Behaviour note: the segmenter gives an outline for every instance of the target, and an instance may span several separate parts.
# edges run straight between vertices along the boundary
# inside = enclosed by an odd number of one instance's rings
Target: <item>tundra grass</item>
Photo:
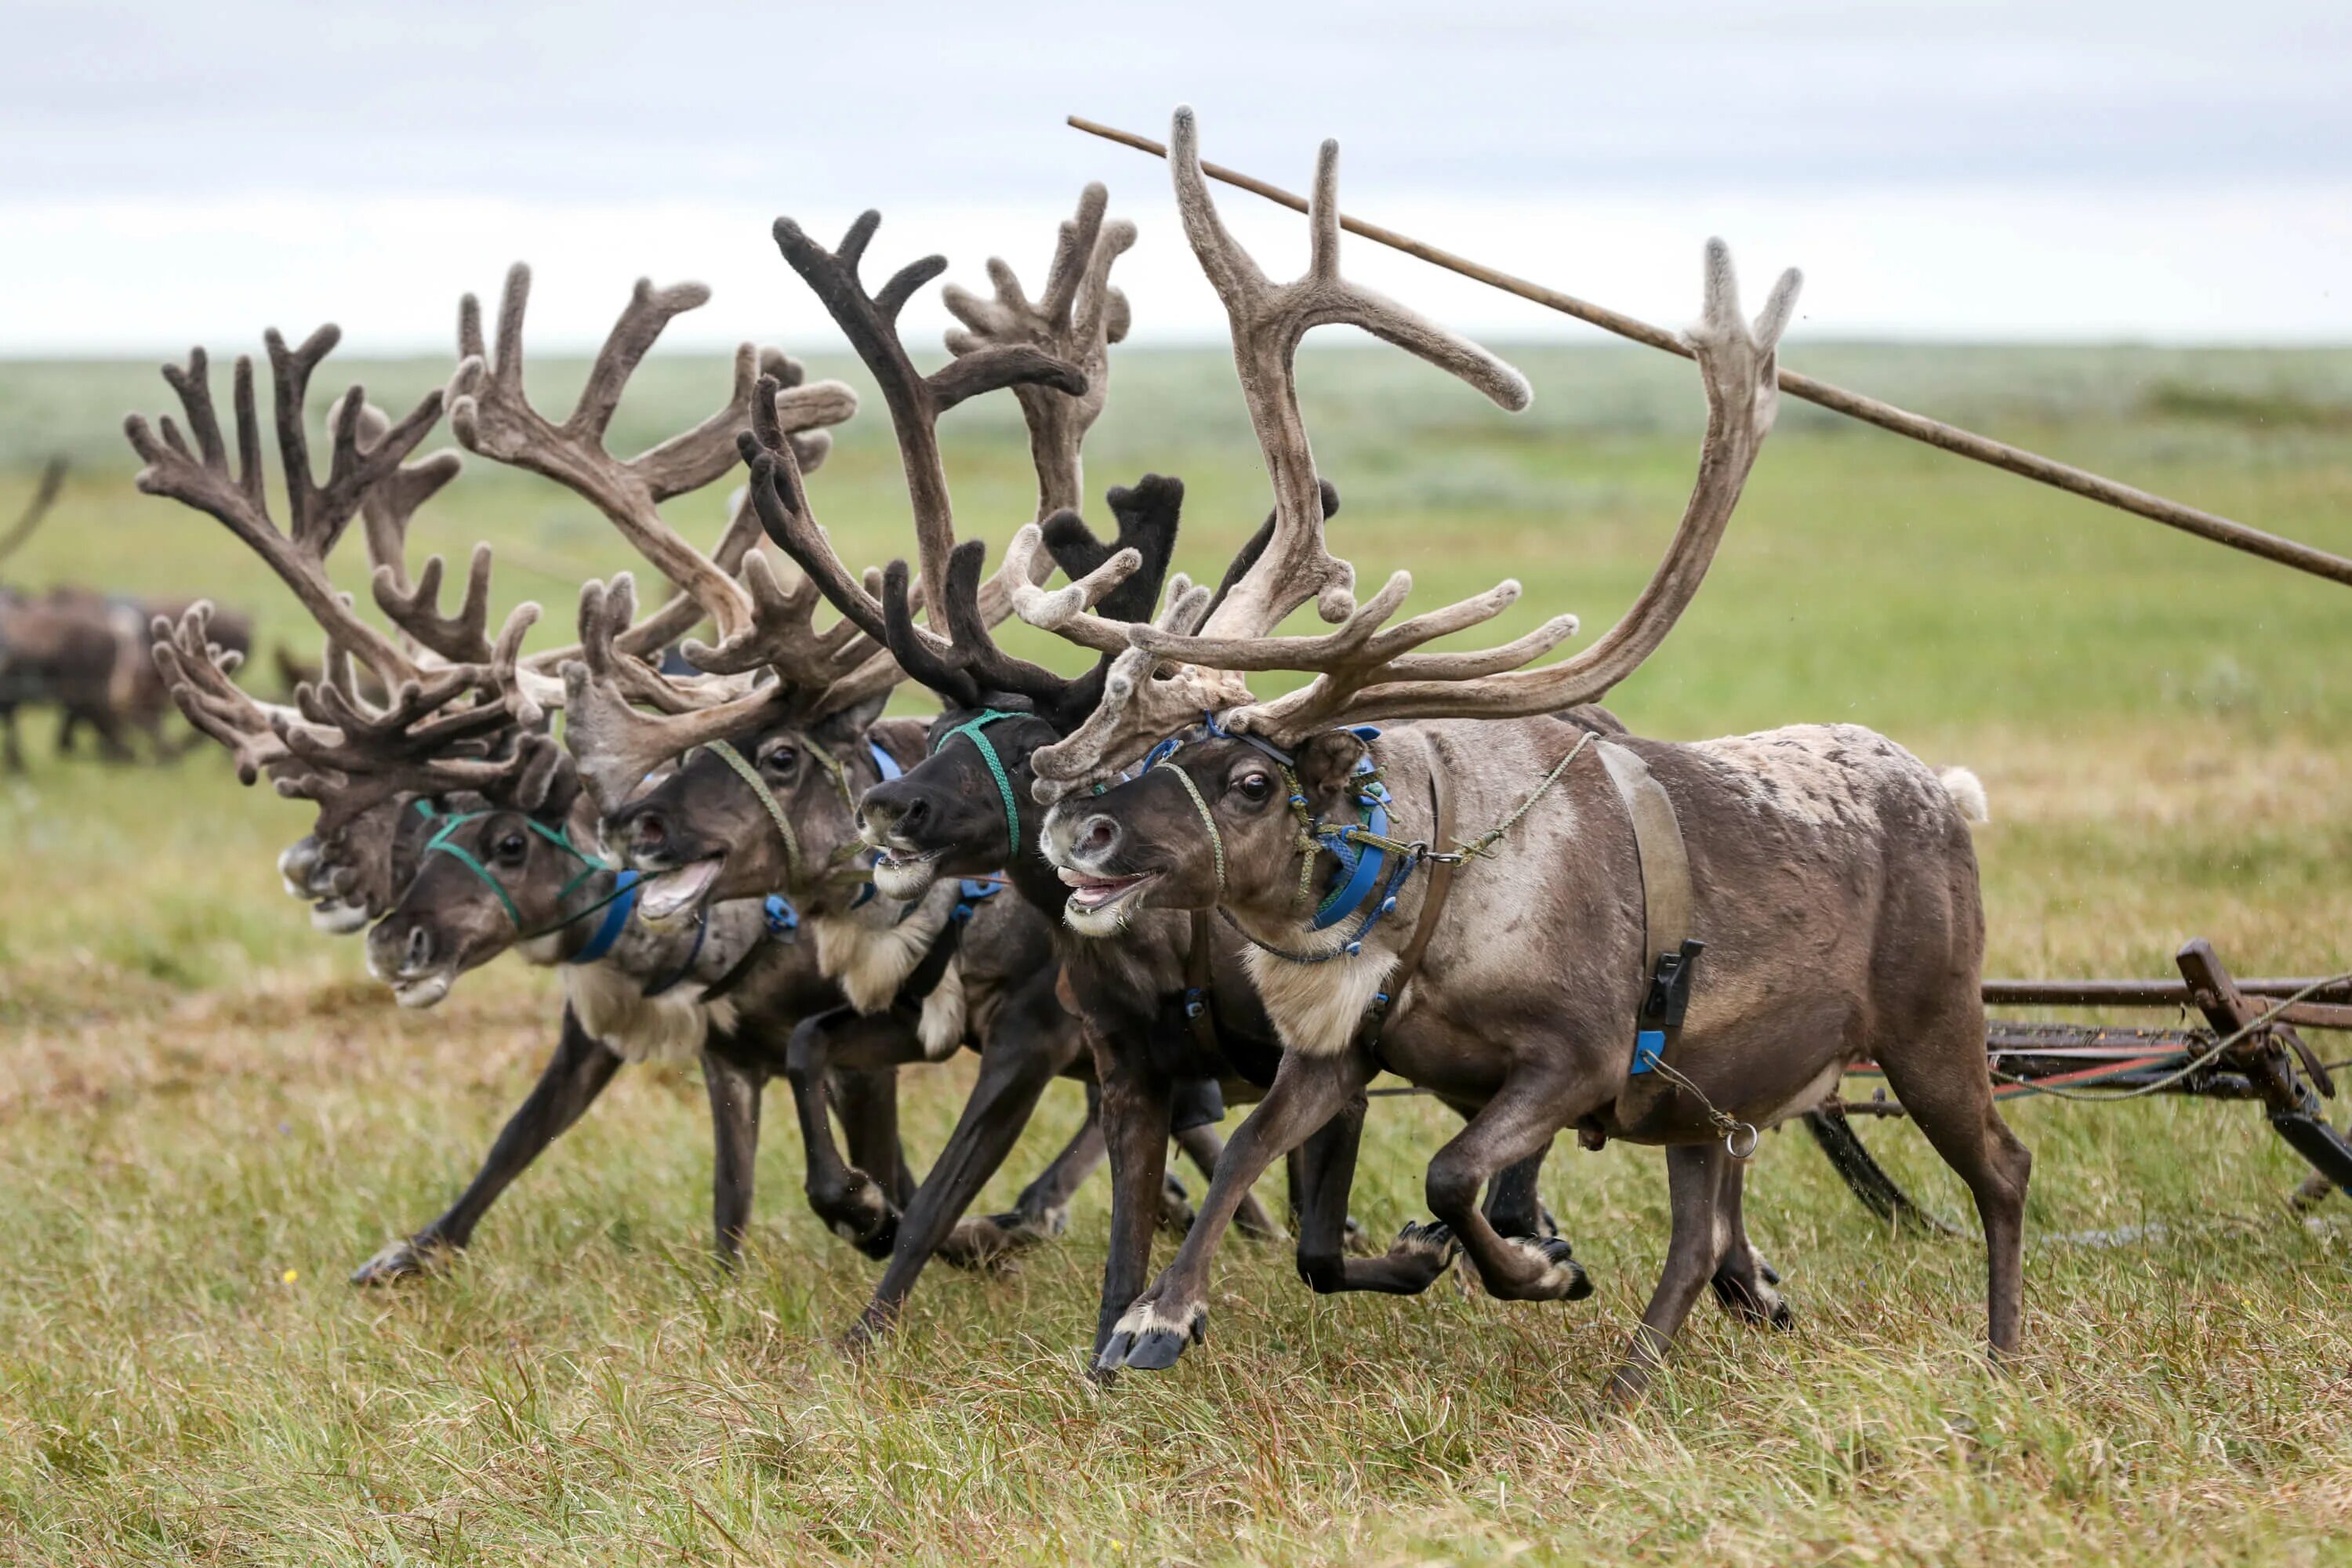
[[[50,754],[38,717],[32,770],[0,795],[0,1562],[665,1563],[2352,1562],[2352,1206],[2286,1213],[2301,1169],[2249,1107],[2185,1102],[2010,1107],[2037,1161],[2029,1216],[2027,1361],[2008,1379],[1980,1368],[1982,1256],[1963,1194],[1907,1125],[1865,1124],[1864,1137],[1961,1238],[1889,1236],[1848,1198],[1800,1131],[1767,1139],[1749,1186],[1748,1220],[1800,1314],[1790,1333],[1740,1330],[1703,1304],[1650,1404],[1628,1419],[1593,1399],[1664,1255],[1665,1186],[1654,1152],[1556,1152],[1544,1185],[1599,1290],[1574,1306],[1499,1305],[1449,1279],[1422,1300],[1313,1298],[1277,1247],[1226,1246],[1206,1345],[1171,1372],[1097,1389],[1080,1375],[1108,1215],[1100,1178],[1080,1196],[1068,1237],[995,1280],[933,1268],[894,1342],[857,1366],[830,1351],[874,1272],[806,1214],[790,1118],[772,1105],[751,1258],[732,1279],[707,1266],[708,1121],[690,1069],[635,1068],[510,1191],[447,1278],[361,1296],[342,1275],[453,1196],[546,1055],[556,1000],[545,975],[495,966],[432,1014],[401,1015],[277,888],[270,858],[307,819],[203,752],[168,769],[114,770]],[[1677,737],[1850,718],[1986,778],[1997,820],[1980,832],[1993,973],[2161,974],[2182,938],[2203,933],[2243,973],[2352,968],[2352,621],[2342,592],[1918,448],[1790,410],[1690,617],[1613,703],[1643,731]],[[1699,410],[1686,368],[1606,352],[1530,353],[1538,409],[1518,426],[1391,355],[1326,353],[1307,366],[1318,455],[1346,498],[1334,534],[1370,571],[1410,565],[1430,601],[1517,574],[1528,587],[1505,634],[1564,607],[1605,626],[1647,574],[1688,484]],[[2298,537],[2352,552],[2352,355],[1820,350],[1808,367]],[[11,580],[220,596],[304,650],[313,637],[212,522],[131,493],[103,420],[162,404],[152,370],[104,365],[0,368],[0,517],[57,444],[80,459],[58,516],[7,569]],[[1156,467],[1190,481],[1186,563],[1206,573],[1264,510],[1264,485],[1220,355],[1129,354],[1088,466],[1094,489]],[[502,595],[542,597],[561,621],[580,575],[631,563],[576,499],[476,461],[417,532],[432,549],[498,540]],[[896,468],[878,417],[865,417],[812,487],[847,557],[899,549]],[[1420,1173],[1448,1121],[1418,1100],[1378,1101],[1353,1211],[1378,1235],[1421,1215]],[[961,527],[999,538],[1028,506],[1025,450],[1002,410],[950,421]],[[628,421],[647,436],[698,415],[724,381],[709,362],[656,359]],[[970,1076],[963,1063],[903,1075],[916,1158],[943,1141]],[[985,1202],[1003,1204],[1072,1128],[1080,1097],[1060,1085]],[[388,400],[439,374],[404,363],[365,370]],[[713,497],[676,506],[691,531],[716,531]],[[551,364],[549,402],[579,374]]]

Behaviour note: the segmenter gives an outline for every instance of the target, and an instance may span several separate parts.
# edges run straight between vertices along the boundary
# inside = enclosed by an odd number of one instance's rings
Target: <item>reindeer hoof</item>
[[[1206,1306],[1195,1305],[1188,1311],[1163,1311],[1155,1301],[1139,1300],[1122,1317],[1096,1364],[1098,1373],[1123,1368],[1154,1372],[1173,1366],[1190,1343],[1205,1343],[1207,1317]]]
[[[895,1248],[899,1215],[877,1184],[861,1172],[853,1172],[839,1190],[828,1193],[812,1189],[807,1193],[811,1207],[841,1239],[845,1240],[872,1260],[888,1260]]]
[[[1589,1297],[1594,1289],[1583,1268],[1573,1258],[1571,1245],[1565,1238],[1556,1237],[1509,1237],[1509,1245],[1542,1270],[1530,1283],[1509,1291],[1507,1299],[1533,1301],[1578,1300]]]
[[[940,1245],[937,1255],[952,1267],[989,1275],[1008,1275],[1018,1271],[1013,1255],[1034,1240],[1025,1242],[993,1218],[968,1217],[957,1224]]]
[[[1188,1233],[1196,1215],[1186,1188],[1177,1177],[1171,1173],[1164,1177],[1160,1224],[1161,1229],[1180,1237]]]
[[[1773,1287],[1779,1282],[1779,1275],[1757,1256],[1752,1272],[1727,1266],[1717,1270],[1710,1279],[1710,1287],[1724,1310],[1736,1321],[1754,1326],[1787,1331],[1794,1327],[1794,1314],[1789,1304]]]
[[[350,1277],[351,1285],[363,1288],[387,1286],[406,1279],[427,1277],[443,1271],[455,1249],[429,1239],[403,1238],[391,1242],[364,1262]]]
[[[1016,1249],[1023,1249],[1062,1237],[1067,1231],[1069,1214],[1066,1205],[1033,1212],[1017,1210],[988,1216],[991,1223],[1003,1232]]]

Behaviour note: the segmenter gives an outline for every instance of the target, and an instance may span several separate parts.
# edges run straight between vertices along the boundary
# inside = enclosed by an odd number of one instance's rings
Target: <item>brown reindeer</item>
[[[1133,239],[1131,225],[1105,222],[1106,193],[1092,185],[1062,231],[1043,294],[1034,305],[1002,260],[990,263],[997,292],[990,301],[950,289],[948,300],[965,326],[949,337],[956,359],[929,377],[915,371],[895,325],[899,306],[944,263],[919,261],[870,294],[857,274],[876,218],[868,214],[836,251],[819,247],[787,219],[775,226],[780,249],[830,310],[880,384],[900,446],[928,586],[896,584],[902,611],[927,594],[934,605],[954,529],[935,422],[954,403],[1013,372],[1031,432],[1042,513],[1079,491],[1082,437],[1101,406],[1108,344],[1124,333],[1128,311],[1107,274]],[[957,1127],[898,1228],[893,1260],[851,1337],[857,1343],[892,1323],[930,1254],[1005,1157],[1054,1076],[1089,1077],[1080,1036],[1058,998],[1049,923],[1024,900],[997,898],[977,907],[950,970],[963,1013],[960,1036],[981,1047],[982,1073]],[[958,939],[938,921],[971,904],[955,881],[903,885],[886,873],[864,873],[881,898],[816,908],[812,921],[827,973],[840,976],[855,1005],[806,1025],[793,1044],[791,1079],[808,1144],[811,1200],[852,1235],[883,1218],[871,1182],[831,1150],[823,1094],[828,1063],[907,1059],[918,1046],[939,1050],[929,1024],[917,1040],[886,1026],[893,979]],[[762,789],[781,799],[811,773],[812,736],[786,712],[743,728],[733,742],[750,771],[712,752],[688,758],[673,776],[617,812],[613,826],[635,866],[698,897],[729,897],[796,884],[815,854],[764,827]],[[757,424],[745,449],[753,471],[751,494],[770,534],[867,637],[886,630],[874,590],[844,567],[817,527],[793,456]],[[982,622],[1003,617],[1019,585],[1003,574],[992,583],[964,582],[962,610]],[[1179,1124],[1179,1143],[1208,1169],[1219,1150],[1207,1110]],[[937,657],[953,645],[949,636],[912,624],[889,628],[894,646]],[[828,836],[840,853],[864,849],[847,795]],[[1157,1177],[1150,1205],[1158,1222],[1172,1204]],[[1244,1223],[1263,1231],[1271,1225],[1252,1209]]]
[[[1775,348],[1797,291],[1789,273],[1753,325],[1741,319],[1727,251],[1709,245],[1703,321],[1689,333],[1709,406],[1697,482],[1665,561],[1623,619],[1578,656],[1541,669],[1520,668],[1574,633],[1565,616],[1498,649],[1420,653],[1435,637],[1486,621],[1517,597],[1517,584],[1389,626],[1411,586],[1402,572],[1359,608],[1349,567],[1327,551],[1291,355],[1308,326],[1349,321],[1494,391],[1515,388],[1495,361],[1339,277],[1336,146],[1325,143],[1313,192],[1310,272],[1297,284],[1272,286],[1219,223],[1201,171],[1192,117],[1179,111],[1169,157],[1187,234],[1232,316],[1236,363],[1276,492],[1277,527],[1254,566],[1205,619],[1205,595],[1176,595],[1156,626],[1094,628],[1130,641],[1088,723],[1033,760],[1044,791],[1058,796],[1045,827],[1076,930],[1110,933],[1145,909],[1213,909],[1250,943],[1249,968],[1287,1048],[1273,1089],[1233,1140],[1196,1224],[1171,1265],[1120,1321],[1100,1364],[1162,1368],[1203,1333],[1213,1251],[1239,1193],[1386,1068],[1481,1107],[1429,1167],[1426,1195],[1497,1299],[1557,1300],[1572,1279],[1540,1239],[1498,1235],[1475,1208],[1480,1183],[1562,1130],[1666,1146],[1675,1220],[1664,1273],[1610,1386],[1634,1398],[1703,1285],[1725,1267],[1749,1271],[1759,1305],[1774,1300],[1754,1255],[1733,1257],[1743,1165],[1759,1129],[1815,1106],[1853,1062],[1872,1058],[1976,1198],[1988,1239],[1990,1338],[1997,1353],[2019,1345],[2021,1215],[2031,1158],[1996,1114],[1981,1064],[1981,909],[1968,826],[1946,784],[1892,742],[1853,726],[1798,728],[1696,744],[1595,739],[1550,714],[1602,695],[1654,651],[1696,589],[1776,410]],[[1073,793],[1145,745],[1181,731],[1178,746],[1129,782]],[[1289,696],[1257,703],[1238,680],[1249,669],[1303,669],[1317,679]],[[1276,637],[1276,624],[1310,599],[1339,629],[1315,637]],[[1434,719],[1368,738],[1355,725]]]

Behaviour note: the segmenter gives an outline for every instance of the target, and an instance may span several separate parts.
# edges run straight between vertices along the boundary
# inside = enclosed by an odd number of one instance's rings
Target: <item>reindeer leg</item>
[[[731,1270],[739,1260],[751,1210],[764,1076],[706,1047],[703,1064],[714,1129],[713,1218],[717,1260]]]
[[[829,1110],[828,1079],[834,1056],[857,1050],[862,1060],[872,1054],[859,1047],[889,1043],[894,1031],[906,1059],[920,1059],[920,1045],[903,1021],[887,1014],[863,1017],[845,1006],[804,1019],[793,1030],[787,1047],[785,1077],[792,1090],[804,1145],[806,1169],[805,1192],[813,1212],[836,1234],[871,1258],[890,1258],[898,1215],[884,1189],[866,1173],[847,1164],[835,1143]]]
[[[1376,1068],[1368,1053],[1353,1049],[1324,1058],[1286,1051],[1273,1086],[1232,1138],[1202,1204],[1201,1212],[1171,1265],[1121,1317],[1096,1365],[1103,1372],[1123,1365],[1156,1371],[1174,1364],[1189,1340],[1204,1342],[1207,1318],[1205,1297],[1215,1249],[1244,1195],[1266,1168],[1305,1141],[1360,1096]]]
[[[17,721],[17,710],[14,704],[0,708],[0,744],[5,744],[5,768],[9,773],[22,773],[26,769]]]
[[[1204,1176],[1213,1180],[1225,1145],[1213,1125],[1202,1123],[1171,1134],[1172,1140]],[[1235,1227],[1245,1237],[1257,1241],[1281,1240],[1284,1233],[1254,1192],[1245,1194],[1234,1219]]]
[[[1318,1293],[1368,1291],[1418,1295],[1442,1276],[1458,1250],[1451,1232],[1444,1225],[1406,1224],[1385,1256],[1367,1258],[1347,1257],[1349,1221],[1347,1212],[1367,1109],[1367,1100],[1360,1092],[1293,1152],[1300,1202],[1297,1266],[1301,1278]]]
[[[1061,1236],[1067,1226],[1068,1205],[1078,1188],[1108,1154],[1103,1130],[1099,1086],[1089,1079],[1085,1086],[1087,1106],[1087,1118],[1064,1149],[1022,1193],[1013,1210],[988,1217],[1015,1247],[1025,1247]]]
[[[893,1207],[902,1211],[917,1186],[906,1160],[899,1131],[897,1068],[854,1068],[835,1063],[827,1079],[835,1114],[841,1126],[847,1161],[852,1167],[867,1174],[880,1186]]]
[[[1744,1228],[1742,1201],[1747,1162],[1731,1161],[1724,1181],[1720,1202],[1728,1233],[1727,1251],[1708,1282],[1717,1300],[1736,1321],[1784,1330],[1794,1326],[1793,1311],[1774,1288],[1780,1282],[1778,1274],[1754,1247]]]
[[[2021,1260],[2023,1209],[2032,1156],[2001,1119],[1982,1069],[1982,1010],[1972,990],[1948,1019],[1929,1028],[1891,1037],[1876,1053],[1892,1089],[1937,1152],[1970,1188],[1983,1226],[1988,1251],[1988,1318],[1990,1344],[1996,1359],[2018,1351],[2021,1333]]]
[[[955,1128],[900,1220],[891,1259],[866,1308],[845,1338],[845,1349],[859,1351],[895,1321],[919,1275],[935,1252],[943,1255],[951,1230],[1017,1142],[1045,1089],[1075,1058],[1079,1043],[1052,990],[1056,973],[1050,972],[1003,1003],[983,1050],[977,1081]],[[996,1261],[1011,1249],[1000,1233],[966,1239],[967,1266],[979,1267]]]
[[[1542,1150],[1500,1171],[1489,1181],[1484,1211],[1490,1225],[1500,1234],[1509,1236],[1557,1237],[1560,1234],[1557,1220],[1541,1203],[1538,1188],[1539,1174],[1551,1145],[1548,1142]]]
[[[1167,1078],[1152,1067],[1139,1042],[1120,1046],[1088,1032],[1100,1082],[1103,1126],[1113,1177],[1113,1205],[1095,1350],[1098,1357],[1107,1353],[1118,1324],[1143,1289],[1150,1272],[1152,1241],[1160,1219],[1169,1135],[1171,1086]]]
[[[1731,1240],[1721,1201],[1734,1162],[1720,1142],[1670,1147],[1666,1150],[1672,1226],[1665,1265],[1652,1298],[1630,1340],[1625,1355],[1606,1386],[1607,1397],[1621,1405],[1636,1404],[1700,1292],[1717,1269]]]
[[[1507,1300],[1577,1300],[1590,1294],[1591,1286],[1567,1240],[1535,1231],[1507,1237],[1499,1233],[1478,1205],[1478,1193],[1496,1173],[1546,1152],[1557,1129],[1570,1120],[1562,1111],[1570,1101],[1557,1080],[1521,1070],[1515,1072],[1430,1163],[1424,1190],[1433,1215],[1458,1237],[1489,1296]],[[1505,1217],[1539,1226],[1539,1205],[1528,1205],[1519,1214],[1507,1200],[1502,1206]]]
[[[431,1270],[439,1256],[465,1247],[482,1216],[506,1188],[547,1146],[572,1126],[623,1065],[623,1058],[586,1034],[567,1005],[557,1047],[537,1084],[502,1130],[475,1179],[446,1212],[406,1239],[394,1241],[361,1265],[350,1278],[358,1286],[381,1285]]]

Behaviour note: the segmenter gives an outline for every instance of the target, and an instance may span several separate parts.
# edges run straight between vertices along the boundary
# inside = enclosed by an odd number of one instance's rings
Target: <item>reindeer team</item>
[[[336,332],[266,344],[287,519],[270,516],[252,363],[237,361],[225,426],[202,350],[166,372],[183,418],[127,422],[143,490],[208,512],[267,563],[326,633],[324,674],[283,708],[251,697],[206,605],[154,623],[154,664],[189,720],[318,816],[279,868],[322,930],[365,932],[369,964],[404,1006],[428,1006],[504,951],[560,972],[564,1006],[548,1068],[450,1209],[361,1266],[361,1285],[425,1272],[467,1244],[498,1194],[634,1060],[699,1056],[713,1113],[715,1245],[730,1260],[747,1234],[765,1086],[781,1074],[793,1095],[814,1212],[884,1269],[848,1342],[887,1332],[931,1258],[982,1271],[1061,1231],[1072,1193],[1108,1155],[1114,1194],[1094,1366],[1163,1369],[1204,1336],[1215,1251],[1228,1226],[1280,1234],[1252,1188],[1282,1162],[1301,1277],[1315,1290],[1424,1291],[1460,1257],[1498,1300],[1574,1300],[1591,1286],[1536,1193],[1555,1135],[1662,1146],[1673,1206],[1665,1268],[1610,1385],[1635,1399],[1704,1287],[1742,1321],[1785,1326],[1790,1312],[1742,1224],[1742,1181],[1759,1131],[1822,1103],[1851,1064],[1873,1060],[1975,1198],[1987,1241],[1989,1338],[1997,1357],[2020,1345],[2021,1216],[2031,1158],[1997,1115],[1984,1068],[1973,780],[1937,773],[1869,730],[1807,725],[1693,744],[1640,739],[1597,704],[1658,647],[1696,593],[1776,414],[1776,344],[1795,304],[1793,272],[1748,320],[1722,244],[1709,245],[1694,353],[1708,414],[1691,497],[1662,563],[1623,618],[1569,658],[1536,665],[1578,631],[1568,614],[1496,647],[1429,647],[1512,606],[1517,583],[1404,618],[1408,573],[1365,598],[1325,531],[1340,497],[1316,465],[1294,387],[1294,352],[1312,327],[1351,323],[1521,410],[1528,384],[1496,356],[1341,275],[1336,146],[1320,151],[1304,277],[1272,281],[1222,225],[1183,110],[1169,150],[1182,230],[1228,314],[1239,382],[1273,487],[1273,511],[1232,562],[1177,570],[1181,481],[1155,474],[1108,491],[1108,539],[1087,525],[1081,455],[1130,314],[1108,274],[1136,236],[1089,186],[1034,301],[1001,261],[987,299],[948,287],[950,359],[926,376],[899,335],[901,309],[946,268],[936,256],[866,284],[872,212],[830,250],[782,218],[773,237],[878,384],[904,466],[915,558],[862,570],[840,560],[808,485],[858,399],[773,351],[739,350],[727,399],[701,424],[625,459],[605,439],[631,373],[701,289],[637,287],[560,423],[524,395],[525,268],[509,273],[491,332],[467,297],[452,383],[395,422],[352,390],[328,411],[320,481],[304,395]],[[596,507],[667,588],[643,606],[628,574],[583,587],[574,644],[528,652],[537,605],[490,628],[488,545],[446,613],[442,561],[409,566],[408,521],[458,470],[456,453],[410,460],[444,415],[466,451],[548,477]],[[1351,1247],[1349,1198],[1372,1079],[1383,1070],[1437,1098],[1465,1123],[1428,1163],[1429,1211],[1377,1257]],[[989,571],[983,541],[959,537],[936,425],[958,403],[1008,389],[1020,403],[1036,467],[1038,506]],[[898,1136],[898,1068],[976,1051],[978,1077],[948,1142],[919,1175]],[[1005,1215],[968,1214],[1057,1076],[1086,1085],[1087,1122]],[[683,537],[669,505],[739,471],[749,479],[708,553]],[[1073,676],[1008,655],[992,629],[1015,616],[1092,656]],[[385,629],[333,585],[329,562],[356,521]],[[1166,1168],[1172,1140],[1209,1178],[1196,1214]],[[930,720],[883,716],[909,680],[940,702]],[[1311,676],[1285,697],[1260,699],[1250,671]],[[1162,1226],[1183,1239],[1155,1279],[1151,1243]],[[1214,1131],[1228,1101],[1251,1104],[1228,1144]],[[1309,603],[1328,629],[1281,631]]]

